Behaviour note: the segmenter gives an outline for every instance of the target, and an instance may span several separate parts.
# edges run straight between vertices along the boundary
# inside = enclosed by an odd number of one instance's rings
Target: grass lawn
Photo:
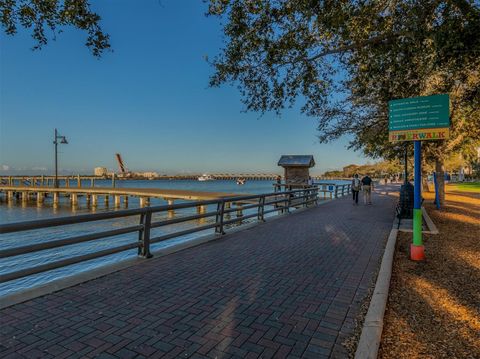
[[[453,191],[468,192],[475,192],[480,193],[480,182],[466,182],[462,183],[456,183],[448,184],[447,186],[447,190]]]

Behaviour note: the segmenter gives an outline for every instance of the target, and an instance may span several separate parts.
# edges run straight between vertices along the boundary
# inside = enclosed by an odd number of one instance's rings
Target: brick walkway
[[[374,194],[372,206],[352,206],[350,198],[341,199],[239,232],[228,235],[216,241],[150,261],[98,279],[11,307],[0,311],[0,358],[82,358],[87,357],[110,358],[295,358],[343,358],[348,355],[341,343],[352,334],[356,317],[377,269],[393,219],[394,202],[391,197]]]

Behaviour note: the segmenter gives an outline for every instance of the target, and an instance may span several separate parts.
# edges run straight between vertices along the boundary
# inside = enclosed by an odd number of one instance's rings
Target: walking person
[[[308,183],[307,181],[308,186],[313,186],[314,184],[314,182],[311,176],[309,176]]]
[[[362,185],[364,200],[365,205],[370,205],[372,204],[371,197],[371,192],[373,188],[373,182],[371,178],[367,175],[364,176],[361,181]]]
[[[361,182],[359,178],[358,174],[355,174],[353,179],[352,180],[352,185],[353,203],[354,205],[358,205],[358,198],[361,185]]]
[[[282,179],[280,175],[278,175],[276,179],[276,182],[275,191],[279,191],[280,193],[282,191],[281,184]]]

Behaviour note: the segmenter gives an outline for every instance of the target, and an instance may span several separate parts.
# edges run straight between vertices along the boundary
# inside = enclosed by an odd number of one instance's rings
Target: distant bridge
[[[81,187],[83,183],[90,181],[90,186],[94,188],[96,180],[105,180],[112,179],[113,181],[118,180],[139,180],[143,179],[164,180],[197,180],[200,175],[196,174],[191,174],[187,175],[160,175],[154,178],[138,177],[126,178],[120,177],[116,175],[111,177],[87,175],[78,175],[58,176],[59,183],[63,184],[64,187],[70,187],[72,186]],[[0,176],[0,185],[39,186],[54,186],[55,177],[50,175],[35,175],[21,176],[17,175],[15,176]],[[235,180],[242,178],[248,181],[263,180],[276,180],[279,174],[252,174],[244,173],[236,174],[220,173],[218,174],[210,174],[211,177],[216,180]],[[350,180],[347,178],[333,178],[321,176],[311,176],[315,180],[322,180],[343,179]]]

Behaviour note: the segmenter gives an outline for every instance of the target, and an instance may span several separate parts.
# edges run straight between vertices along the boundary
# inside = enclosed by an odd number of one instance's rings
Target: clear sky
[[[1,34],[0,79],[0,173],[29,172],[53,172],[53,133],[55,126],[70,142],[62,146],[59,156],[62,172],[91,173],[97,165],[116,170],[115,153],[121,153],[129,170],[140,171],[149,170],[161,173],[206,172],[267,172],[278,171],[276,164],[281,154],[313,154],[317,164],[313,172],[318,173],[353,163],[366,163],[362,155],[346,149],[347,139],[328,144],[318,144],[315,119],[304,116],[296,109],[285,111],[281,117],[270,114],[244,113],[239,94],[235,87],[208,88],[208,80],[212,70],[205,60],[205,54],[212,58],[223,44],[219,19],[205,17],[206,4],[199,0],[96,0],[93,7],[103,18],[102,27],[110,36],[114,52],[105,54],[100,60],[93,57],[84,45],[86,35],[76,30],[66,30],[40,51],[32,51],[33,39],[23,31],[12,37]]]

